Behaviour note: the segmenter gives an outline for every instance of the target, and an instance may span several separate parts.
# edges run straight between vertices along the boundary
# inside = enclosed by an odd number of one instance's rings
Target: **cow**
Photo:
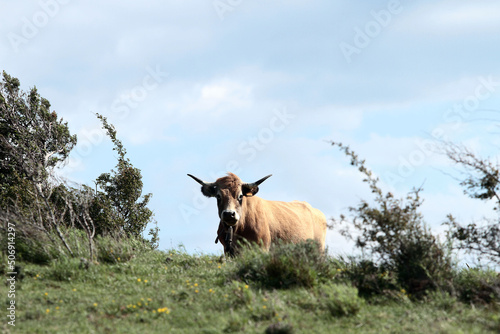
[[[268,251],[272,243],[279,239],[287,242],[297,242],[312,239],[316,241],[322,251],[324,250],[327,225],[325,216],[320,210],[313,208],[309,203],[298,201],[286,202],[265,200],[255,196],[259,190],[259,185],[271,176],[271,174],[252,183],[243,183],[238,176],[230,172],[226,176],[222,177],[211,183],[204,181],[190,174],[186,174],[202,186],[201,191],[206,197],[217,197],[218,213],[220,220],[216,241],[220,241],[226,254],[234,255],[235,247],[239,241],[244,240],[260,244],[263,249]]]

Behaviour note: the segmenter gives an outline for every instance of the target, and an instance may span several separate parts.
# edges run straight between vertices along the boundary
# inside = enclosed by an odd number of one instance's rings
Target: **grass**
[[[430,333],[498,333],[500,329],[500,314],[497,303],[472,306],[444,293],[435,292],[422,301],[411,301],[406,298],[375,302],[357,297],[355,288],[346,283],[340,262],[331,260],[329,269],[311,273],[312,277],[321,277],[316,283],[294,284],[286,288],[266,287],[260,276],[255,280],[238,276],[242,265],[237,258],[223,263],[216,255],[189,255],[180,250],[164,251],[145,251],[127,261],[116,260],[87,265],[79,259],[59,259],[47,265],[22,264],[24,277],[16,285],[16,327],[8,326],[4,314],[0,328],[4,333],[298,333]],[[6,285],[0,285],[3,306],[8,302]],[[332,275],[329,281],[324,278],[325,271]]]

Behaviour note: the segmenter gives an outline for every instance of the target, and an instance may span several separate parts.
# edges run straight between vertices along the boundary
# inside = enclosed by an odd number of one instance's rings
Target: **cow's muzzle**
[[[239,214],[234,211],[223,211],[221,215],[221,219],[225,224],[229,226],[233,226],[236,225],[239,219]]]

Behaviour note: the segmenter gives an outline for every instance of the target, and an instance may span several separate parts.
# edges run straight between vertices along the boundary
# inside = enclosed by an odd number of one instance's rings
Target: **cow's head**
[[[237,175],[228,172],[228,175],[218,179],[212,183],[205,182],[190,174],[187,175],[202,185],[201,192],[208,197],[217,197],[218,213],[221,221],[230,226],[236,225],[242,216],[242,205],[245,197],[250,197],[256,194],[259,190],[258,186],[272,175],[269,175],[253,183],[243,183]]]

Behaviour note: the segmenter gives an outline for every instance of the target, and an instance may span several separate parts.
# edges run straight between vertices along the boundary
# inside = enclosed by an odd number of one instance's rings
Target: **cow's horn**
[[[202,180],[190,174],[187,174],[188,176],[192,178],[201,185],[204,186],[209,185],[209,183],[205,182]]]
[[[206,182],[190,174],[187,174],[188,176],[192,178],[202,186],[201,190],[203,194],[204,195],[208,197],[215,197],[217,194],[217,186],[215,182],[213,183]]]
[[[269,175],[268,175],[253,183],[250,183],[247,185],[252,186],[257,186],[264,182],[267,179],[273,175],[271,174]]]

